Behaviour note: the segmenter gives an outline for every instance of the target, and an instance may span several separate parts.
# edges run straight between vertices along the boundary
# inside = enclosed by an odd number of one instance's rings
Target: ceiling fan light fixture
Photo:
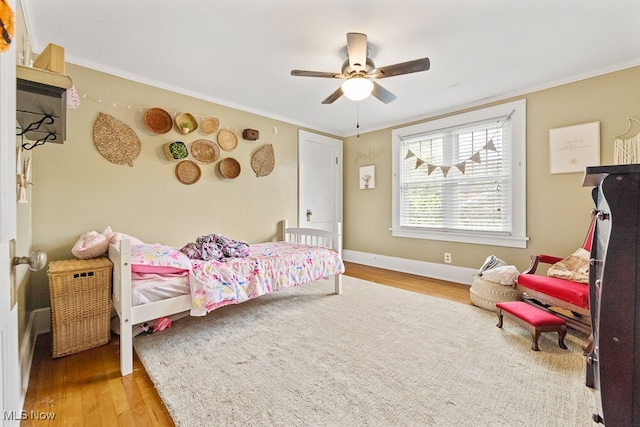
[[[344,94],[348,99],[355,101],[359,101],[364,99],[368,97],[372,92],[374,86],[372,81],[365,77],[364,75],[357,74],[344,81],[341,87]]]

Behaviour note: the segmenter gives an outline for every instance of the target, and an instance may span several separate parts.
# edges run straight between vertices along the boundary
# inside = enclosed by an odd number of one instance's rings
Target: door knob
[[[47,261],[47,255],[45,251],[39,250],[35,250],[27,257],[13,257],[12,263],[13,265],[26,264],[31,271],[37,271],[42,269],[46,265]]]
[[[311,217],[313,213],[312,213],[311,209],[307,209],[306,212],[307,221],[311,221]]]

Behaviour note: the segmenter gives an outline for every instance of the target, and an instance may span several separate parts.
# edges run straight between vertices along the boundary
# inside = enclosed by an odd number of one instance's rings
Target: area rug
[[[592,426],[591,415],[595,410],[595,393],[585,386],[585,361],[581,348],[584,335],[569,332],[565,341],[569,350],[559,349],[556,333],[543,334],[539,340],[540,352],[531,351],[530,334],[507,318],[502,329],[496,327],[496,314],[480,308],[344,276],[344,295],[332,295],[333,281],[325,280],[278,292],[239,305],[223,307],[204,317],[189,317],[176,321],[168,330],[133,339],[135,348],[177,426]]]

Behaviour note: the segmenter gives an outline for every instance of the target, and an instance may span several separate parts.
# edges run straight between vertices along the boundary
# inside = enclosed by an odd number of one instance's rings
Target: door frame
[[[0,123],[0,366],[0,401],[3,426],[18,426],[22,415],[23,397],[21,386],[21,374],[18,344],[18,304],[11,304],[17,299],[15,285],[11,283],[11,241],[16,238],[16,138],[15,134],[16,112],[16,42],[18,34],[14,34],[14,38],[7,51],[0,53]],[[7,0],[8,5],[17,15],[16,0]]]
[[[339,222],[343,222],[343,141],[338,139],[318,134],[300,129],[298,132],[298,166],[300,169],[302,154],[305,147],[304,142],[311,140],[314,142],[329,146],[335,150],[336,158],[336,163],[329,166],[334,167],[335,189],[335,220]],[[301,202],[302,198],[301,195],[304,190],[304,185],[302,182],[302,174],[298,170],[298,212],[297,217],[298,223],[298,227],[304,227],[306,223],[304,209]]]

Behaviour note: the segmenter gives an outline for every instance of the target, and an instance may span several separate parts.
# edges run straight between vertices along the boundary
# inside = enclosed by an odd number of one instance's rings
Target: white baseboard
[[[462,284],[471,285],[479,270],[468,268],[448,265],[400,258],[349,250],[343,250],[343,259],[346,261],[396,271],[437,279]]]
[[[35,315],[35,319],[34,324],[36,335],[39,335],[51,332],[51,311],[49,306],[44,308],[38,309],[33,311],[31,315]]]
[[[23,401],[27,391],[35,347],[36,341],[38,335],[50,332],[50,308],[37,309],[31,312],[25,329],[24,336],[19,353],[19,357],[21,373],[22,395]]]

